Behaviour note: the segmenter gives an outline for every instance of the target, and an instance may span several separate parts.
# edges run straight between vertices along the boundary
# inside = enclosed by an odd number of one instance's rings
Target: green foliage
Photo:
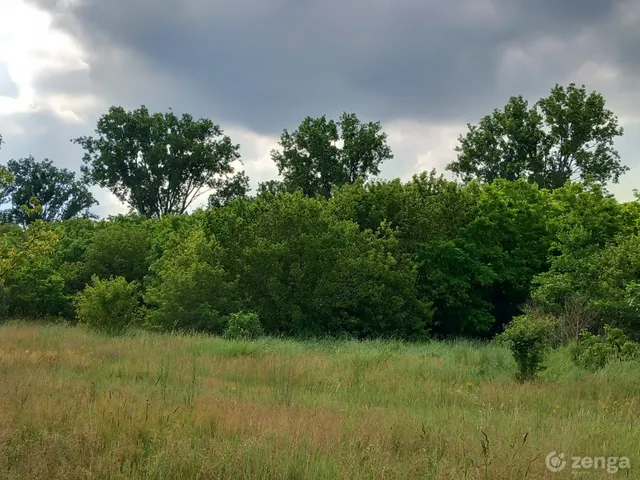
[[[240,172],[231,179],[231,180],[219,183],[217,190],[209,196],[209,207],[220,207],[234,200],[238,199],[247,198],[247,195],[250,190],[249,183],[249,177],[244,174],[244,172]]]
[[[571,345],[571,355],[573,362],[577,365],[588,369],[595,370],[601,369],[608,363],[612,361],[628,361],[640,359],[640,344],[632,341],[627,337],[621,329],[614,328],[608,325],[604,325],[604,331],[602,335],[594,335],[588,331],[583,331],[578,341]]]
[[[468,125],[468,132],[460,138],[457,148],[458,158],[447,167],[467,182],[476,177],[490,183],[499,178],[510,180],[525,179],[542,187],[552,189],[560,188],[569,180],[585,180],[590,177],[603,184],[609,181],[617,183],[620,176],[629,169],[620,162],[618,153],[613,147],[613,140],[624,133],[616,116],[606,108],[604,98],[596,92],[587,93],[586,88],[571,84],[567,87],[555,86],[548,97],[541,99],[531,108],[522,96],[512,97],[503,110],[495,110],[480,120],[478,125]]]
[[[79,291],[83,290],[86,284],[90,280],[91,274],[85,267],[85,257],[86,251],[90,244],[97,229],[100,224],[90,219],[79,218],[53,224],[52,227],[59,237],[52,254],[52,261],[59,274],[63,278],[65,295],[72,296]]]
[[[135,281],[141,282],[149,270],[149,257],[151,249],[151,232],[148,225],[141,217],[122,217],[110,222],[99,224],[84,252],[84,261],[85,275],[87,279],[92,275],[96,275],[100,278],[108,278],[114,276],[123,276],[128,282]]]
[[[93,329],[103,331],[110,334],[117,334],[121,333],[136,322],[139,305],[139,284],[135,282],[128,282],[124,277],[115,277],[110,279],[102,280],[96,276],[93,276],[89,285],[75,296],[74,303],[77,318],[79,322]]]
[[[329,198],[334,187],[355,182],[359,178],[366,180],[371,175],[378,175],[379,165],[386,160],[394,158],[386,141],[386,134],[381,131],[381,124],[377,122],[362,123],[355,114],[344,112],[338,121],[327,120],[325,115],[318,118],[307,117],[295,131],[290,133],[285,129],[281,135],[280,144],[282,151],[273,150],[271,155],[278,168],[279,174],[284,177],[284,184],[278,187],[275,183],[266,184],[261,188],[261,192],[282,188],[290,192],[300,190],[306,197],[319,195]],[[336,145],[341,140],[342,147]]]
[[[297,189],[291,183],[287,181],[273,180],[269,180],[264,182],[260,182],[258,186],[257,197],[267,199],[280,193],[294,193]]]
[[[601,328],[605,323],[622,328],[630,335],[636,338],[640,336],[638,282],[640,275],[640,240],[638,229],[640,214],[633,205],[620,204],[613,198],[604,194],[598,185],[567,185],[553,193],[552,214],[546,224],[554,237],[552,244],[549,269],[534,278],[533,298],[546,310],[559,315],[567,304],[577,295],[587,299],[587,307],[600,322],[593,327]]]
[[[532,277],[546,269],[548,251],[551,239],[546,227],[549,204],[547,193],[524,181],[515,182],[499,181],[489,185],[474,182],[465,187],[425,172],[403,185],[400,181],[382,182],[367,185],[358,183],[338,189],[328,208],[339,218],[355,220],[361,228],[374,230],[386,220],[395,231],[399,251],[411,257],[418,266],[417,288],[425,301],[433,302],[435,309],[433,332],[444,335],[466,335],[489,334],[498,330],[514,316],[529,296]]]
[[[264,331],[259,320],[259,316],[255,313],[238,312],[230,314],[223,336],[227,339],[252,339],[263,335]]]
[[[84,173],[96,184],[111,191],[117,198],[145,217],[158,217],[173,213],[183,214],[206,189],[216,189],[221,198],[238,195],[246,183],[243,171],[234,177],[233,161],[239,160],[239,146],[232,144],[231,139],[224,135],[221,128],[208,119],[194,120],[191,115],[185,114],[178,118],[173,112],[151,114],[145,106],[131,112],[115,106],[99,119],[94,137],[86,136],[73,140],[84,148]]]
[[[0,233],[0,283],[6,278],[6,276],[18,269],[24,265],[36,265],[47,261],[60,237],[43,221],[37,220],[24,229],[10,227]]]
[[[52,259],[52,254],[58,243],[59,235],[45,222],[39,220],[30,224],[26,229],[13,225],[4,225],[0,231],[0,318],[8,316],[22,316],[30,318],[40,318],[59,315],[68,311],[69,306],[64,290],[64,281],[57,271],[55,263]]]
[[[38,163],[32,156],[22,159],[9,161],[7,171],[12,177],[12,184],[4,189],[11,204],[10,208],[4,212],[5,217],[16,223],[27,224],[39,219],[50,222],[56,220],[65,220],[80,216],[91,217],[89,210],[97,202],[84,182],[76,180],[75,173],[68,170],[56,168],[48,158]],[[28,214],[21,206],[31,204],[32,197],[36,197],[41,208],[36,214]]]
[[[224,271],[220,264],[221,248],[214,237],[208,241],[201,229],[196,229],[184,237],[177,233],[172,235],[169,245],[160,259],[153,264],[151,269],[155,276],[146,291],[144,298],[148,307],[146,324],[152,328],[166,330],[196,330],[219,334],[223,331],[225,318],[232,310],[233,285],[227,281]]]
[[[4,202],[4,198],[6,197],[6,188],[13,184],[13,177],[11,174],[4,166],[0,165],[0,201]]]
[[[206,220],[205,232],[216,237],[222,246],[223,265],[228,277],[235,280],[239,292],[246,296],[242,301],[248,310],[257,312],[267,333],[280,333],[298,335],[332,335],[348,333],[358,337],[389,335],[408,337],[425,335],[431,320],[431,311],[428,303],[421,300],[416,289],[416,265],[398,250],[398,243],[392,230],[387,227],[372,231],[362,231],[351,221],[337,219],[329,212],[327,202],[321,198],[307,198],[298,192],[250,202],[236,202],[227,209],[210,211]]]
[[[20,213],[23,225],[4,223],[0,226],[0,311],[31,316],[60,315],[73,320],[72,298],[83,291],[93,276],[106,282],[116,276],[135,286],[144,302],[139,314],[150,329],[223,333],[233,312],[254,312],[267,335],[421,339],[429,335],[490,338],[517,318],[510,333],[521,335],[522,378],[536,374],[537,331],[520,318],[528,305],[534,303],[536,315],[556,317],[554,343],[570,342],[585,328],[599,330],[605,323],[621,329],[632,339],[640,339],[640,201],[620,203],[605,191],[605,183],[625,172],[612,141],[623,132],[601,96],[572,85],[553,88],[550,95],[531,106],[521,97],[513,97],[503,110],[496,110],[461,137],[457,162],[448,167],[463,178],[464,184],[448,180],[434,171],[417,174],[409,181],[368,179],[379,173],[381,163],[393,157],[379,122],[362,123],[354,114],[344,113],[337,121],[307,117],[295,132],[283,131],[279,150],[271,153],[283,178],[260,183],[256,197],[247,197],[249,180],[243,172],[233,175],[239,149],[211,120],[164,114],[113,107],[98,122],[95,136],[75,139],[85,149],[84,174],[129,204],[131,213],[99,222],[82,217],[45,224],[44,220],[78,216],[79,202],[64,203],[75,195],[73,174],[30,159],[15,163],[17,185],[8,187],[10,172],[0,171],[3,193],[25,184]],[[184,214],[206,190],[210,194],[208,208]],[[24,197],[36,192],[42,199]]]
[[[499,339],[507,344],[513,355],[518,368],[518,372],[517,377],[519,381],[531,380],[535,378],[538,372],[542,371],[545,352],[549,347],[550,339],[550,333],[556,320],[551,317],[542,317],[529,313],[514,318],[501,335]]]
[[[64,280],[55,267],[50,259],[46,258],[41,261],[34,263],[27,263],[17,268],[12,269],[5,279],[4,283],[5,291],[7,296],[5,306],[8,315],[26,318],[41,318],[69,314],[71,307],[64,290],[65,285]]]

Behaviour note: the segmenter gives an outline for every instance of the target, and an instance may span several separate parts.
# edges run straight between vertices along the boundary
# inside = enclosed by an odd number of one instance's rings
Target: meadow
[[[537,381],[521,383],[514,381],[515,365],[509,350],[494,344],[465,341],[414,343],[380,341],[261,339],[249,341],[231,341],[203,335],[176,335],[135,332],[115,338],[76,327],[9,322],[0,327],[0,479],[227,479],[231,478],[264,479],[534,479],[573,478],[570,465],[558,474],[547,470],[544,459],[551,450],[579,456],[629,456],[631,467],[612,473],[594,468],[579,471],[579,478],[640,478],[640,368],[637,362],[612,363],[594,374],[573,366],[566,349],[553,351]]]

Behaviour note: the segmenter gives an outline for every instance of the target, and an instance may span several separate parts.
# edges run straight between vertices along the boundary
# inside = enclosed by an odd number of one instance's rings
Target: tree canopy
[[[380,122],[362,123],[355,114],[344,112],[337,121],[327,120],[326,115],[316,118],[306,117],[297,129],[291,133],[285,129],[279,142],[281,149],[272,151],[271,156],[284,180],[283,188],[290,191],[301,190],[306,197],[320,195],[329,199],[333,187],[355,182],[359,178],[366,180],[371,175],[378,175],[381,162],[394,158],[386,140],[387,136],[382,130]],[[276,185],[270,184],[270,189]]]
[[[4,188],[5,195],[11,203],[11,207],[4,212],[6,217],[17,223],[25,225],[39,219],[46,221],[65,220],[80,216],[90,217],[89,209],[97,203],[89,189],[85,183],[76,179],[76,174],[64,168],[58,168],[49,160],[37,161],[30,156],[25,158],[9,161],[7,171],[12,177],[12,184]],[[23,208],[24,205],[31,205],[31,200],[36,196],[41,207],[36,214],[28,215]]]
[[[132,111],[114,106],[98,120],[95,136],[83,136],[72,141],[85,149],[83,170],[86,176],[98,185],[110,190],[117,198],[145,217],[161,217],[168,214],[183,214],[205,191],[234,192],[233,184],[243,184],[243,172],[235,176],[233,163],[240,160],[239,146],[232,143],[219,126],[208,119],[195,120],[190,114],[183,114],[180,118],[172,112],[164,113],[152,113],[144,106]]]
[[[596,92],[587,92],[585,86],[579,87],[572,83],[567,88],[557,85],[553,87],[549,96],[541,99],[531,107],[522,96],[513,96],[501,111],[497,109],[481,119],[477,125],[469,124],[467,133],[460,136],[457,148],[458,158],[446,167],[467,182],[475,178],[490,182],[498,178],[513,180],[523,178],[544,188],[555,189],[561,187],[569,180],[585,180],[590,177],[604,185],[609,181],[617,183],[620,176],[629,169],[621,163],[617,150],[613,146],[615,138],[624,134],[617,118],[607,107],[603,96]]]

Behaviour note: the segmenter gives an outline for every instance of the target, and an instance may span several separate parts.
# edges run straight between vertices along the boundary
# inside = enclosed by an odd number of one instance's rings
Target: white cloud
[[[82,112],[98,103],[98,99],[91,95],[74,96],[66,95],[43,96],[34,87],[36,78],[44,73],[65,72],[89,72],[89,65],[84,61],[82,50],[71,37],[52,28],[52,19],[50,15],[26,4],[23,0],[3,0],[0,4],[0,63],[5,64],[11,79],[18,88],[18,97],[0,97],[0,116],[47,110],[59,116],[63,121],[74,122],[81,121]]]
[[[387,125],[385,129],[388,135],[388,142],[394,153],[394,159],[381,166],[382,177],[387,179],[399,177],[403,180],[409,180],[414,173],[435,168],[439,173],[445,173],[445,166],[456,158],[454,149],[459,135],[465,131],[466,126],[462,124],[438,124],[431,122],[409,121],[396,121]]]

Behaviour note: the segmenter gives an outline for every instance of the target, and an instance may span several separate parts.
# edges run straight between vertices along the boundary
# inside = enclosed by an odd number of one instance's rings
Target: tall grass
[[[570,469],[554,475],[545,468],[544,457],[553,450],[584,456],[629,456],[633,468],[617,473],[627,478],[640,478],[640,367],[632,363],[612,364],[596,374],[573,367],[565,350],[554,351],[538,382],[520,384],[514,381],[515,365],[508,351],[495,345],[463,341],[410,344],[394,341],[297,341],[265,338],[253,341],[231,341],[203,336],[158,335],[141,332],[113,339],[77,328],[11,323],[0,328],[0,478],[49,479],[103,478],[166,479],[193,478],[335,479],[386,478],[475,479],[572,478]],[[580,478],[611,478],[605,471],[584,471]]]

